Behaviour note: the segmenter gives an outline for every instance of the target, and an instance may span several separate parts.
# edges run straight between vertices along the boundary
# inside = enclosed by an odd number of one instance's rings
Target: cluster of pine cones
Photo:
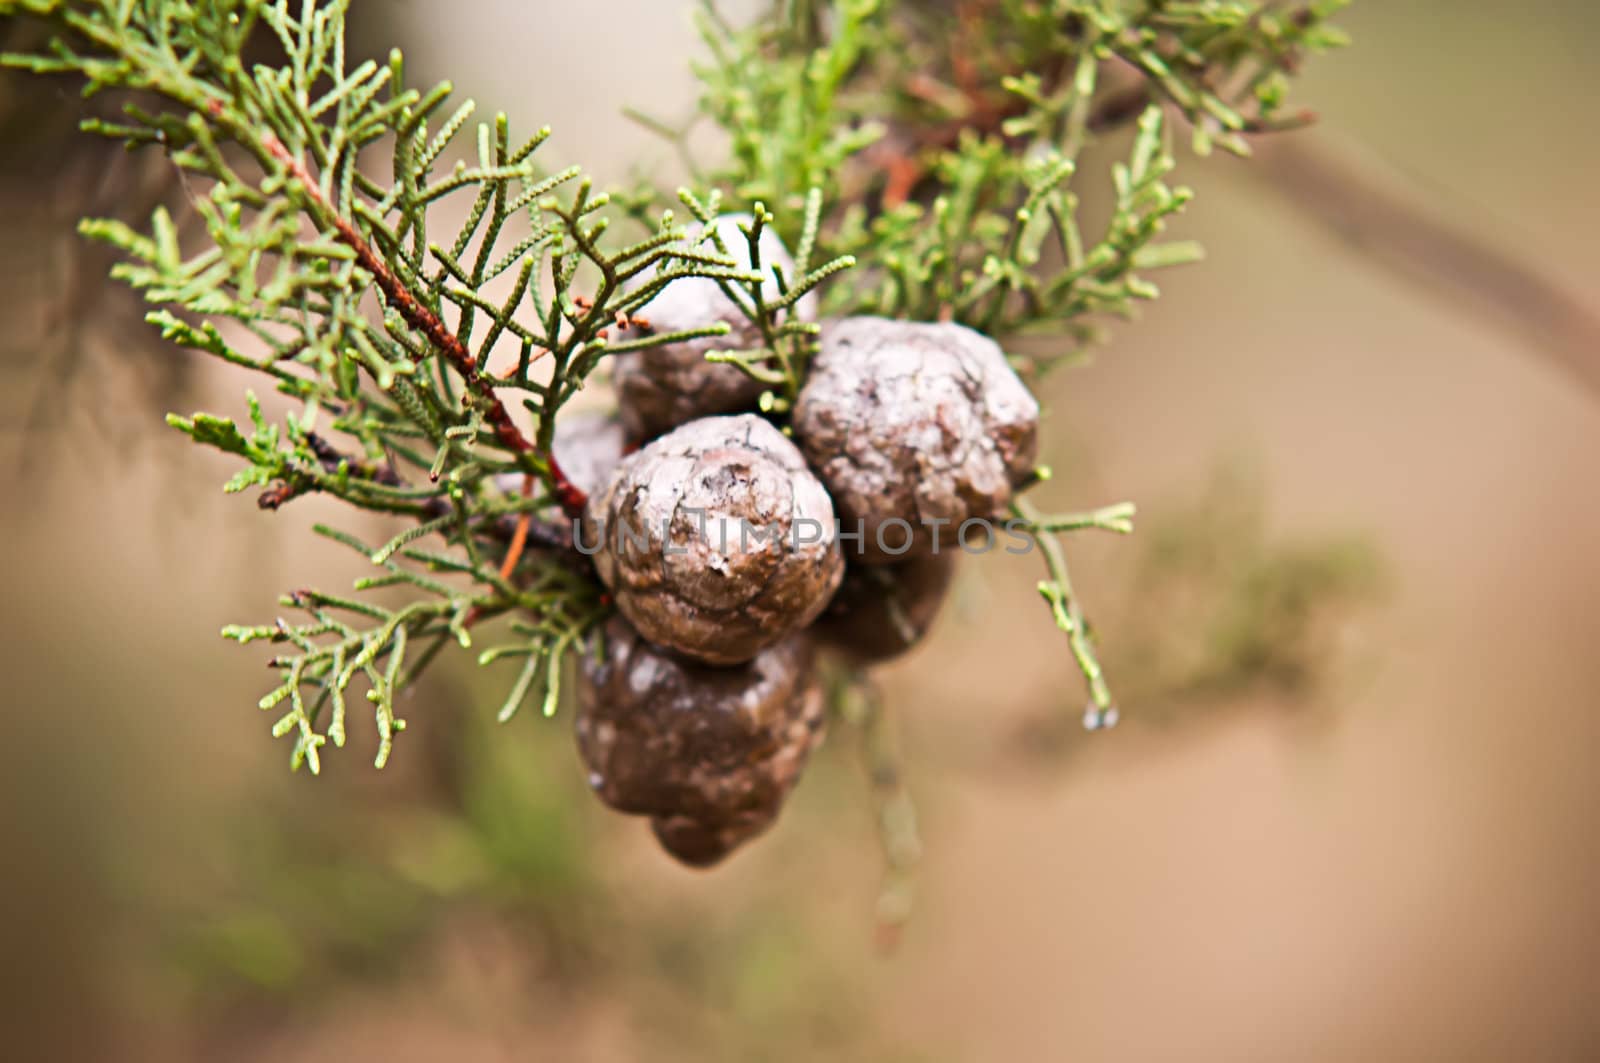
[[[826,649],[862,666],[904,653],[929,628],[951,582],[964,522],[996,516],[1034,468],[1038,406],[993,341],[965,327],[860,317],[823,322],[819,348],[785,430],[756,411],[765,386],[734,365],[705,360],[708,350],[760,347],[743,312],[713,280],[682,278],[644,307],[632,329],[674,332],[726,321],[732,334],[669,344],[613,357],[619,409],[610,417],[572,416],[556,436],[556,457],[589,499],[577,540],[617,605],[596,650],[581,656],[576,733],[591,785],[606,805],[647,818],[664,850],[690,866],[710,866],[771,825],[825,729],[827,715],[815,655]],[[792,265],[776,236],[767,231],[758,250],[764,265]],[[725,247],[748,247],[738,216],[719,220]],[[802,298],[793,312],[808,321],[815,309]]]

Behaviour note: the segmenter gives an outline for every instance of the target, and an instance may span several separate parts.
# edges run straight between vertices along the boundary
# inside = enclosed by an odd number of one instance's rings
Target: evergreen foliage
[[[1248,152],[1248,137],[1305,122],[1285,104],[1288,82],[1304,56],[1342,42],[1328,22],[1343,0],[833,0],[779,0],[750,28],[735,28],[704,4],[700,112],[728,133],[725,159],[693,158],[682,128],[638,116],[684,149],[694,188],[605,192],[577,166],[553,171],[539,162],[548,127],[515,136],[504,114],[475,125],[473,103],[452,104],[450,86],[412,87],[399,52],[384,62],[347,62],[343,0],[0,0],[0,16],[45,19],[57,36],[42,52],[4,57],[7,65],[79,78],[86,92],[133,90],[122,121],[86,120],[85,130],[163,153],[188,176],[206,240],[186,248],[170,215],[158,209],[145,229],[89,218],[81,230],[125,255],[114,275],[143,293],[166,340],[262,375],[296,408],[279,423],[251,397],[249,426],[208,414],[168,418],[179,431],[241,460],[227,491],[258,490],[263,509],[315,492],[402,520],[402,530],[381,544],[319,526],[373,568],[348,595],[298,589],[280,601],[292,619],[224,631],[229,638],[275,644],[278,682],[259,704],[280,714],[273,733],[293,738],[292,764],[318,770],[324,744],[343,745],[350,692],[363,690],[374,711],[383,765],[400,730],[395,697],[447,643],[475,647],[491,619],[506,622],[478,660],[518,665],[501,718],[532,700],[554,713],[565,659],[586,647],[611,606],[567,532],[585,500],[551,454],[557,416],[613,353],[728,331],[726,325],[667,335],[623,327],[664,287],[685,276],[715,279],[759,328],[761,349],[716,352],[767,385],[762,409],[783,417],[802,386],[818,328],[781,313],[814,290],[828,313],[960,321],[1001,340],[1036,331],[1064,338],[1055,354],[1019,367],[1037,374],[1077,352],[1104,320],[1158,294],[1146,273],[1199,258],[1198,246],[1164,238],[1165,224],[1193,198],[1172,179],[1180,130],[1198,151]],[[1131,531],[1131,505],[1050,518],[1019,501],[1016,515],[1045,548],[1043,595],[1091,689],[1091,723],[1115,711],[1057,536],[1084,527]],[[1087,148],[1098,135],[1132,125],[1127,158],[1111,167],[1114,208],[1102,227],[1086,233],[1078,210]],[[720,241],[716,218],[747,210],[750,269]],[[793,271],[768,270],[756,246],[769,225],[796,251]],[[440,232],[438,203],[457,196],[468,208],[462,225]]]

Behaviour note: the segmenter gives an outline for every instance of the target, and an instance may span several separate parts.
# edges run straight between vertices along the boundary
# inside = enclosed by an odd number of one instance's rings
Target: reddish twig
[[[500,577],[509,582],[520,560],[526,544],[531,520],[531,513],[525,511],[518,517],[513,534],[500,570]],[[524,476],[521,493],[525,499],[532,495],[533,478]]]
[[[368,271],[387,302],[412,327],[425,336],[485,403],[485,418],[501,445],[515,453],[536,453],[536,449],[517,426],[494,390],[492,377],[479,373],[477,360],[453,331],[412,293],[349,219],[343,217],[325,195],[301,158],[291,152],[271,130],[260,133],[261,146],[299,182],[307,195],[322,209],[341,242],[351,248],[361,266]],[[568,516],[580,516],[588,497],[567,478],[553,454],[543,455],[556,499]],[[222,101],[213,99],[208,108],[215,119],[223,117]]]

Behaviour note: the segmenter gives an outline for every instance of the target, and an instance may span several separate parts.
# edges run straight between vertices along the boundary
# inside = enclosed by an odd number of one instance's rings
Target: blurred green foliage
[[[1166,507],[1141,528],[1139,556],[1116,624],[1119,635],[1113,666],[1127,676],[1128,697],[1141,705],[1139,716],[1172,722],[1186,717],[1197,703],[1225,705],[1253,692],[1292,703],[1312,703],[1340,660],[1342,636],[1360,610],[1377,602],[1385,588],[1385,568],[1371,539],[1358,534],[1325,534],[1285,540],[1271,532],[1265,495],[1259,477],[1242,465],[1220,468],[1206,488],[1188,502]]]

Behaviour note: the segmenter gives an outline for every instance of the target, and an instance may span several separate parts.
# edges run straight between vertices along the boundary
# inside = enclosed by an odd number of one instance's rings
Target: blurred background
[[[1360,0],[1345,20],[1356,47],[1313,63],[1298,90],[1323,120],[1301,143],[1333,171],[1271,146],[1259,163],[1185,159],[1179,176],[1199,191],[1182,231],[1206,243],[1209,261],[1162,278],[1165,297],[1048,389],[1046,509],[1138,501],[1138,535],[1068,544],[1124,710],[1117,731],[1083,735],[1080,680],[1033,589],[1035,559],[994,556],[971,565],[932,640],[884,673],[926,842],[916,915],[892,954],[874,947],[873,914],[882,862],[855,734],[838,729],[772,834],[712,874],[684,871],[659,854],[642,823],[605,813],[586,793],[565,718],[492,723],[503,682],[457,654],[411,694],[408,731],[384,773],[373,771],[365,732],[316,779],[291,774],[254,701],[266,687],[262,656],[218,639],[222,624],[261,621],[292,585],[338,586],[359,575],[345,552],[306,533],[335,511],[309,498],[272,515],[218,489],[232,469],[161,426],[167,409],[243,413],[243,378],[155,343],[127,294],[101,281],[108,262],[69,235],[78,213],[144,215],[164,191],[161,161],[111,154],[72,134],[73,94],[0,76],[0,386],[6,768],[0,772],[0,1034],[17,1060],[647,1059],[1568,1060],[1600,1058],[1600,773],[1600,489],[1600,352],[1584,329],[1599,272],[1597,7],[1585,0]],[[554,155],[620,178],[630,165],[667,165],[671,153],[617,114],[625,102],[686,114],[696,48],[686,5],[653,0],[369,2],[355,16],[370,50],[401,44],[412,66],[528,123],[555,125]]]

